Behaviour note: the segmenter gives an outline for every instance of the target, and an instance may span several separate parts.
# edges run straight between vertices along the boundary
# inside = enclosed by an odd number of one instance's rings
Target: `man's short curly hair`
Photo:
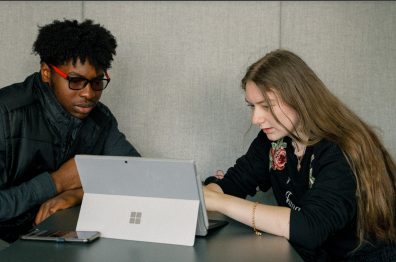
[[[50,24],[40,27],[39,25],[39,32],[36,40],[33,45],[33,54],[38,54],[40,57],[40,63],[44,62],[56,66],[67,64],[72,58],[72,64],[75,65],[78,57],[83,65],[88,58],[90,64],[96,68],[105,71],[111,67],[111,63],[116,52],[117,43],[115,37],[106,29],[99,24],[94,24],[93,21],[88,19],[80,23],[76,20],[68,20],[64,19],[64,21],[55,20]]]

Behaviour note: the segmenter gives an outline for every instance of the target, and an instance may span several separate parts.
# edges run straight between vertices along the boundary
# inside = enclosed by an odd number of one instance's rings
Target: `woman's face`
[[[273,92],[268,92],[266,93],[270,101],[270,105],[266,102],[264,97],[260,90],[254,82],[249,81],[246,85],[246,100],[249,106],[251,107],[253,115],[252,118],[252,123],[259,126],[267,136],[269,140],[276,141],[288,135],[288,132],[280,125],[276,121],[272,115],[270,109],[271,104],[274,112],[274,113],[278,119],[287,129],[292,131],[296,135],[297,135],[293,128],[299,129],[300,123],[298,115],[296,111],[281,101],[278,95],[278,102],[275,95]]]

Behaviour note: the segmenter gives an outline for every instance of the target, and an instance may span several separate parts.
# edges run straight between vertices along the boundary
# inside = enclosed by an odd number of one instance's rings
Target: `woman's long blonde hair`
[[[297,111],[300,118],[302,133],[309,135],[310,141],[305,143],[289,129],[289,135],[294,139],[309,146],[317,144],[321,139],[326,139],[335,143],[341,148],[353,172],[357,182],[356,198],[357,202],[357,233],[360,240],[357,250],[369,237],[390,243],[395,241],[395,226],[394,222],[395,210],[395,195],[396,167],[395,162],[371,127],[362,120],[342,103],[339,99],[330,92],[318,77],[302,59],[290,51],[279,49],[269,53],[249,67],[242,81],[242,88],[246,91],[246,82],[253,81],[261,91],[268,103],[266,92],[273,92],[281,97],[282,101]],[[271,107],[272,114],[277,122],[286,129],[274,114]]]

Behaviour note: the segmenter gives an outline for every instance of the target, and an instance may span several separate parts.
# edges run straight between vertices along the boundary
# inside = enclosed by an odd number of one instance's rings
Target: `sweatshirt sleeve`
[[[223,179],[216,182],[222,189],[224,193],[242,198],[246,198],[247,194],[253,196],[256,194],[256,189],[259,184],[262,191],[268,191],[271,186],[269,175],[269,141],[264,133],[261,130],[250,146],[246,154],[238,159],[233,167],[229,168]]]
[[[113,115],[111,120],[109,124],[110,126],[108,135],[105,144],[103,152],[103,155],[120,156],[128,156],[139,157],[141,156],[137,151],[127,139],[123,133],[119,131],[118,127],[118,123],[114,116]]]
[[[313,185],[301,199],[300,203],[301,209],[297,210],[291,209],[290,226],[290,242],[311,250],[321,246],[324,241],[331,235],[344,228],[356,215],[356,180],[342,152],[337,145],[332,144],[331,146],[314,155],[314,159],[312,162],[312,175],[315,179]]]
[[[6,221],[10,219],[18,216],[34,207],[39,205],[51,198],[56,197],[56,189],[53,181],[49,173],[45,172],[28,181],[13,187],[8,187],[8,185],[12,180],[12,175],[7,173],[5,166],[5,140],[4,136],[3,125],[0,124],[0,222]],[[2,123],[1,114],[0,116],[0,123]]]

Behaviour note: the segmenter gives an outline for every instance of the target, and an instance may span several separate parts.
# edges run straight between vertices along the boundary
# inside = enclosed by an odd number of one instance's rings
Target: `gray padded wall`
[[[102,101],[108,105],[118,120],[120,128],[143,156],[150,157],[195,159],[198,172],[202,179],[215,174],[218,169],[226,171],[247,149],[252,140],[258,133],[257,127],[250,132],[243,147],[244,135],[250,126],[251,113],[246,104],[243,91],[239,88],[240,80],[248,65],[270,50],[279,47],[279,2],[84,2],[84,14],[106,26],[117,38],[118,43],[117,56],[109,73],[113,80],[103,95]]]
[[[331,1],[327,2],[281,2],[281,46],[296,52],[308,63],[332,92],[335,94],[366,122],[380,128],[383,142],[395,159],[396,155],[396,72],[396,2],[336,2]]]
[[[40,70],[40,60],[38,56],[32,55],[32,46],[38,34],[38,29],[37,25],[41,26],[50,23],[56,19],[61,20],[64,18],[82,20],[82,2],[64,2],[58,1],[54,2],[46,1],[0,1],[0,30],[1,34],[0,41],[0,55],[1,59],[0,68],[0,88],[17,82],[21,82],[29,75]]]
[[[69,2],[49,1],[45,2],[0,2],[1,53],[1,87],[24,80],[27,75],[39,70],[39,58],[31,54],[31,47],[37,35],[37,24],[43,25],[55,19],[74,18],[79,20],[90,18],[108,28],[118,40],[117,54],[109,73],[112,79],[110,86],[105,90],[101,101],[108,105],[118,120],[120,128],[143,156],[150,157],[194,159],[202,179],[215,174],[218,169],[227,170],[246,150],[258,131],[257,127],[252,128],[244,143],[244,135],[250,125],[251,112],[245,105],[243,93],[238,86],[247,66],[269,51],[281,47],[289,49],[300,55],[322,79],[328,87],[366,121],[381,128],[385,144],[396,157],[395,122],[395,101],[396,35],[395,2],[181,2]]]

